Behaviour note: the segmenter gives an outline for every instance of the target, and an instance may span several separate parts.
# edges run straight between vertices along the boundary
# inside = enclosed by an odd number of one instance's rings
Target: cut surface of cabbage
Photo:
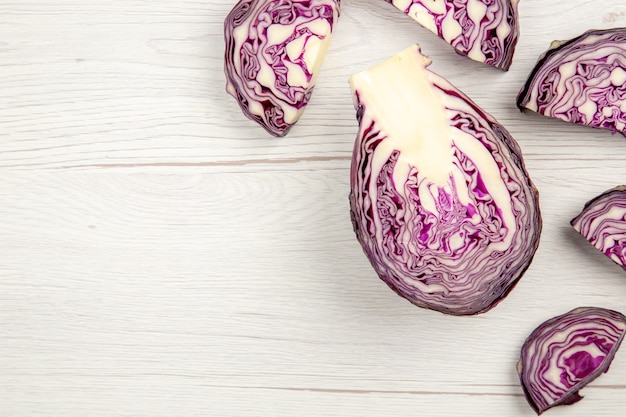
[[[519,35],[518,10],[518,0],[385,0],[451,45],[456,52],[469,58],[504,70],[508,70],[512,62],[515,49]]]
[[[526,398],[530,405],[538,415],[555,406],[572,404],[581,400],[579,390],[603,373],[607,371],[623,339],[626,328],[626,316],[616,311],[594,307],[581,307],[546,321],[536,328],[523,344],[517,369]]]
[[[626,27],[600,30],[590,30],[577,37],[567,41],[554,41],[548,50],[542,54],[517,97],[517,105],[520,110],[530,110],[548,117],[576,124],[608,130],[614,133],[619,132],[626,135]]]
[[[352,76],[350,80],[359,126],[352,157],[350,203],[353,226],[357,237],[378,276],[397,293],[416,305],[455,315],[477,314],[491,309],[509,293],[529,266],[537,248],[542,225],[537,192],[525,168],[520,147],[502,125],[446,80],[426,68],[431,62],[416,45],[367,70]]]
[[[261,125],[272,136],[285,136],[302,115],[310,99],[339,16],[340,0],[240,0],[226,17],[224,25],[225,41],[225,71],[227,82],[226,91],[235,98],[244,114]]]

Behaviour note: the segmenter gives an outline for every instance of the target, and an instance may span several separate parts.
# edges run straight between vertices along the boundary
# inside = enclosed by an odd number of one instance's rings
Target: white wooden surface
[[[567,224],[589,198],[626,180],[626,138],[518,112],[513,101],[537,57],[552,40],[573,37],[588,29],[626,25],[626,3],[613,0],[521,0],[521,37],[512,69],[506,74],[457,56],[444,43],[381,0],[343,0],[343,13],[309,109],[287,138],[274,140],[242,115],[234,101],[224,92],[222,22],[233,0],[0,0],[0,417],[168,416],[271,417],[533,416],[519,388],[514,366],[523,339],[543,320],[578,306],[593,305],[626,311],[626,275],[578,236]],[[540,191],[545,231],[534,263],[511,296],[488,314],[467,318],[450,317],[417,308],[393,294],[373,273],[352,233],[347,204],[349,163],[356,126],[347,77],[416,42],[435,60],[432,69],[444,75],[507,126],[523,148],[528,168]],[[619,352],[610,371],[584,390],[582,403],[549,411],[550,416],[623,416],[626,405],[626,352]]]

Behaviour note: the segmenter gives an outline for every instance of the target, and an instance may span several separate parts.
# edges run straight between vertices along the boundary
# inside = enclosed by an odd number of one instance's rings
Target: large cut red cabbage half
[[[589,127],[607,129],[614,133],[619,132],[626,135],[626,28],[616,28],[604,30],[591,30],[569,41],[555,41],[540,58],[517,97],[517,106],[522,110],[527,109],[549,117]]]
[[[626,185],[621,185],[606,191],[586,203],[578,216],[571,220],[571,225],[595,247],[616,263],[626,270]]]
[[[335,26],[339,16],[340,0],[239,0],[225,20],[225,69],[228,93],[235,97],[245,115],[258,123],[274,136],[284,136],[299,119],[309,101]]]
[[[359,128],[352,157],[350,203],[353,225],[357,238],[379,277],[398,294],[416,305],[455,315],[470,315],[484,312],[492,308],[510,292],[529,266],[537,248],[542,225],[537,192],[525,168],[520,147],[504,127],[445,79],[427,69],[431,61],[422,55],[418,46],[413,46],[376,66],[350,77]]]
[[[507,71],[511,65],[519,34],[518,11],[518,0],[386,0],[400,10],[453,46],[457,53],[475,60]]]
[[[607,371],[623,339],[626,328],[626,317],[618,312],[602,308],[588,307],[581,307],[546,321],[533,331],[523,345],[517,368],[526,399],[538,415],[555,406],[572,404],[582,399],[578,391],[602,374]]]

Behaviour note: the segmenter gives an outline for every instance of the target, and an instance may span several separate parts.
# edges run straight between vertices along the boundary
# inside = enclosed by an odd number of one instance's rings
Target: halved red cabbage
[[[571,220],[570,224],[595,247],[616,263],[626,270],[626,185],[621,185],[606,191],[586,203],[580,214]]]
[[[284,136],[300,117],[310,98],[335,25],[339,16],[340,0],[239,0],[225,20],[225,69],[228,93],[236,98],[244,114],[258,123],[274,136]]]
[[[385,0],[403,12],[453,46],[457,53],[475,60],[507,71],[511,64],[519,34],[518,11],[518,0]]]
[[[577,392],[608,369],[623,339],[626,328],[626,317],[621,313],[603,308],[589,307],[581,307],[546,321],[533,331],[523,345],[517,369],[524,392],[528,402],[538,415],[555,406],[572,404],[583,399]]]
[[[549,117],[577,124],[619,132],[626,135],[626,28],[616,28],[604,30],[591,30],[569,41],[555,41],[540,58],[517,97],[517,106],[521,110],[527,109]]]
[[[398,294],[416,305],[455,315],[469,315],[485,312],[493,307],[509,293],[529,266],[537,248],[542,225],[537,191],[527,173],[519,146],[504,127],[445,79],[428,70],[431,61],[421,54],[419,46],[413,46],[372,68],[350,78],[359,127],[352,158],[350,203],[352,222],[357,238],[379,277]]]

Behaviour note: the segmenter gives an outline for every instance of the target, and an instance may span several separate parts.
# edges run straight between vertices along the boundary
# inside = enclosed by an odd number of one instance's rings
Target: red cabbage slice
[[[239,0],[225,20],[225,72],[227,80],[227,92],[237,100],[244,114],[261,125],[273,136],[284,136],[299,119],[309,101],[336,23],[339,16],[340,0]]]
[[[626,270],[626,185],[621,185],[606,191],[586,203],[580,214],[571,220],[570,224],[595,247],[616,263]]]
[[[621,313],[603,308],[589,307],[581,307],[546,321],[533,331],[523,345],[517,369],[527,401],[538,415],[555,406],[572,404],[582,399],[578,391],[602,374],[607,371],[622,341],[626,327],[626,317]]]
[[[529,266],[537,248],[542,225],[537,192],[525,168],[520,147],[504,127],[445,79],[425,68],[431,64],[416,45],[372,68],[350,77],[359,127],[352,158],[350,203],[352,222],[357,238],[378,276],[399,295],[418,306],[454,315],[468,315],[487,312],[510,292]]]
[[[527,109],[549,117],[576,124],[618,132],[626,135],[626,28],[616,28],[604,30],[591,30],[569,41],[555,41],[540,58],[517,97],[517,106],[521,110]]]
[[[518,11],[518,0],[386,0],[400,10],[453,46],[456,52],[473,60],[487,64],[508,71],[512,61],[519,34]]]

